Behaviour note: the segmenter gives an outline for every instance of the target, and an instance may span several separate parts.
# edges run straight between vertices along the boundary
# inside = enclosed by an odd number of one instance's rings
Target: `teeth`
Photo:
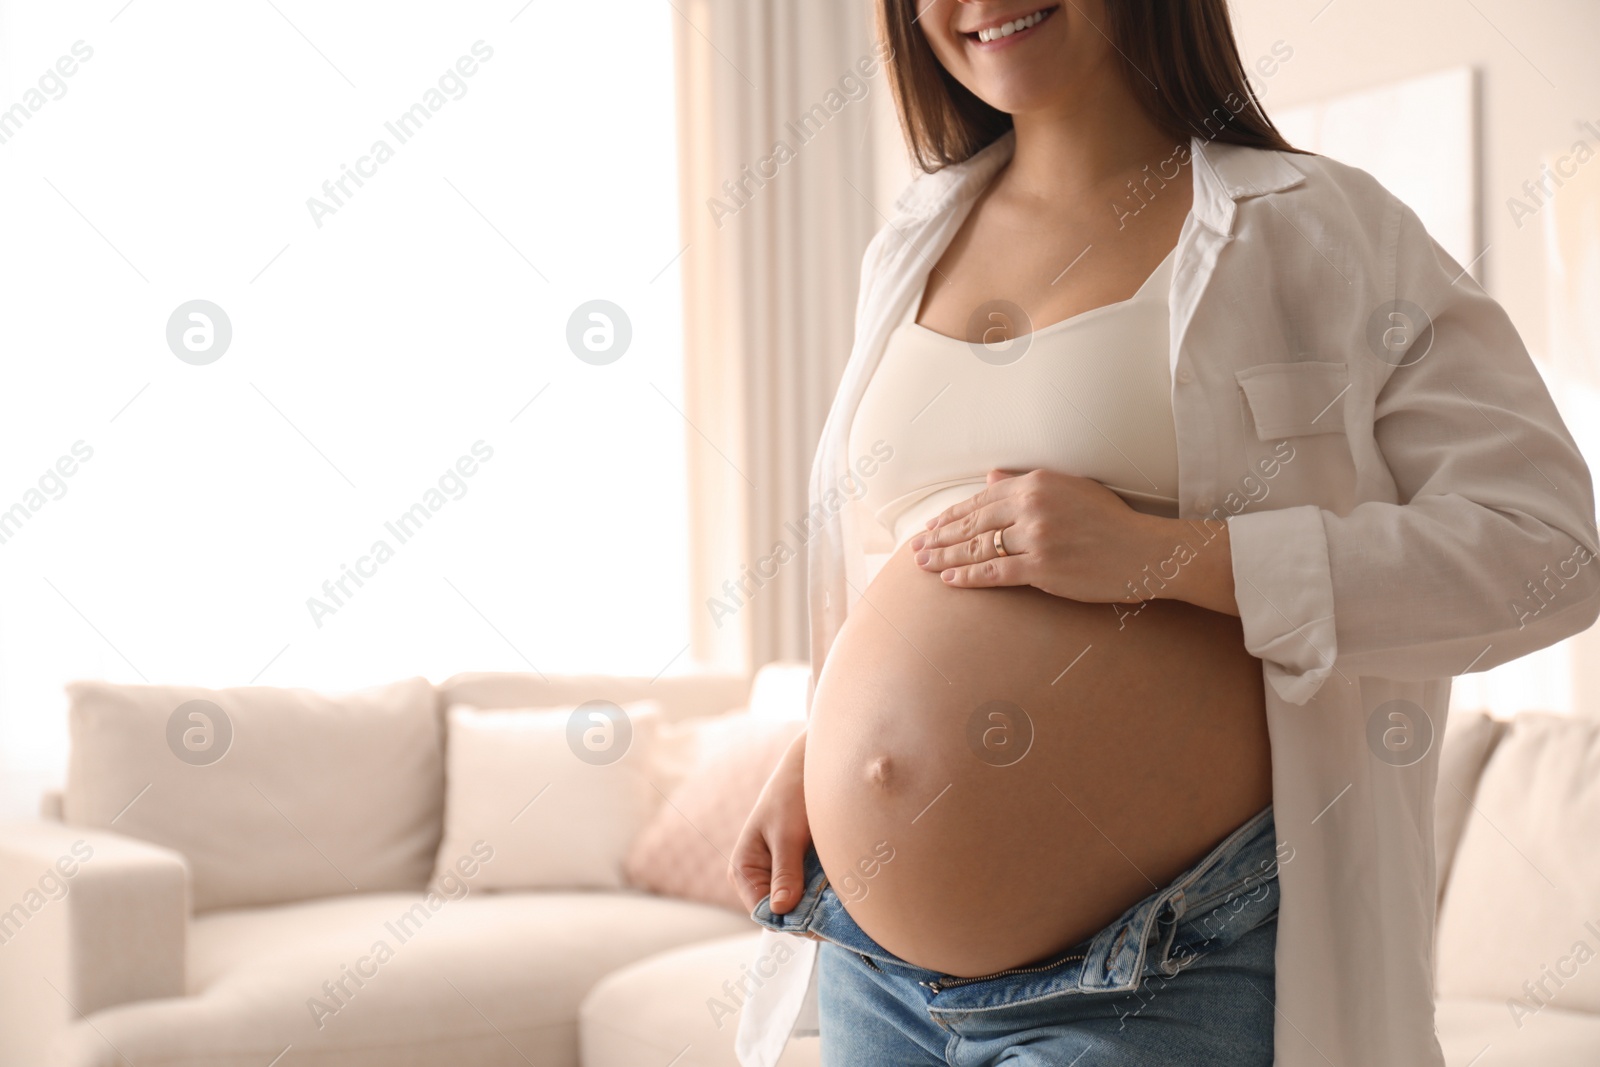
[[[980,42],[988,42],[1009,36],[1038,24],[1045,16],[1045,11],[1039,11],[1020,19],[995,27],[978,31],[977,36]]]

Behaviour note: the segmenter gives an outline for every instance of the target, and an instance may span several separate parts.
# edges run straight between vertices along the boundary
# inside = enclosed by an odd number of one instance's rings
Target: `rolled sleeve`
[[[1297,706],[1310,700],[1328,676],[1337,655],[1333,591],[1328,548],[1321,510],[1313,504],[1283,509],[1236,515],[1227,519],[1235,590],[1247,650],[1265,663],[1265,678],[1282,699]]]

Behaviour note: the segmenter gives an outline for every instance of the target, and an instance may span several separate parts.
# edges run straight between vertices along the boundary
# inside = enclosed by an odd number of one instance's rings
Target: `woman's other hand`
[[[804,800],[803,765],[806,734],[803,730],[793,741],[765,785],[731,853],[728,876],[746,909],[751,910],[771,892],[770,909],[777,914],[788,913],[798,902],[803,890],[803,861],[811,838]]]

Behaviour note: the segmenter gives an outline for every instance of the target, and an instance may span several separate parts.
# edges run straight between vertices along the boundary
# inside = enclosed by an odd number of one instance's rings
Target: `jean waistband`
[[[1235,937],[1272,917],[1278,905],[1277,850],[1273,810],[1270,804],[1233,831],[1206,856],[1166,886],[1129,907],[1117,920],[1066,952],[1031,965],[979,979],[955,978],[914,966],[884,950],[854,923],[833,891],[813,849],[808,849],[804,863],[804,890],[798,904],[786,914],[774,915],[766,897],[750,913],[762,927],[783,932],[815,934],[913,979],[930,992],[929,1010],[984,1010],[1068,992],[1121,992],[1138,988],[1145,973],[1173,975],[1210,944]]]

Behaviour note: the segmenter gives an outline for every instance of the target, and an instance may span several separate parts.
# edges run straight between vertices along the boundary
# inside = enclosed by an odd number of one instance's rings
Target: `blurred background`
[[[628,1],[581,13],[523,0],[445,4],[116,0],[68,5],[0,0],[0,192],[8,206],[0,248],[0,726],[0,816],[27,816],[65,773],[68,680],[348,688],[469,669],[660,676],[806,657],[802,520],[811,454],[850,344],[859,256],[910,175],[864,3],[748,5],[725,0]],[[1235,0],[1240,51],[1265,106],[1293,141],[1370,170],[1407,201],[1510,314],[1593,464],[1600,454],[1600,82],[1600,8],[1588,0]],[[1592,631],[1525,660],[1456,681],[1456,706],[1600,715],[1600,642]],[[795,559],[761,565],[783,543]]]

